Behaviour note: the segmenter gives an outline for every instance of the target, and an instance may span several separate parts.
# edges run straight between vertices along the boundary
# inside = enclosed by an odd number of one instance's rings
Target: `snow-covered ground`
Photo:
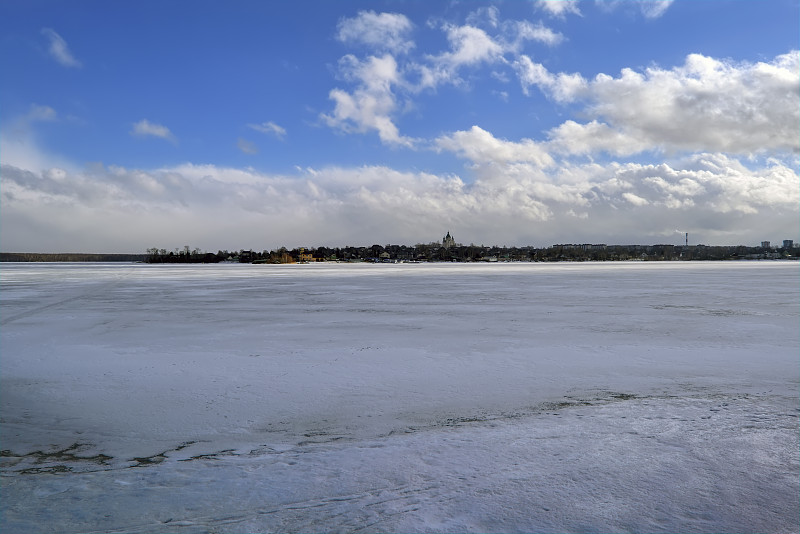
[[[2,452],[2,532],[206,532],[307,531],[796,532],[800,529],[799,273],[797,262],[726,263],[230,265],[3,264],[0,270],[0,436]]]

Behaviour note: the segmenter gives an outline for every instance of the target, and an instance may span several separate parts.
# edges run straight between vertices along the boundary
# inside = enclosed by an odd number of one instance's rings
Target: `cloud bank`
[[[399,171],[382,166],[309,168],[297,175],[273,175],[247,170],[188,164],[150,171],[100,166],[73,173],[56,167],[39,173],[3,164],[0,236],[4,250],[30,250],[32,242],[41,251],[61,250],[65,242],[80,250],[97,251],[100,242],[106,252],[127,252],[183,244],[211,249],[224,246],[234,248],[365,244],[369,241],[408,243],[440,239],[441,229],[450,229],[462,239],[493,244],[499,235],[509,244],[548,245],[566,240],[608,242],[611,235],[618,242],[657,242],[673,240],[676,226],[715,243],[759,242],[771,224],[779,231],[787,216],[796,218],[800,197],[800,185],[794,170],[775,160],[757,169],[727,155],[710,153],[693,155],[670,164],[648,165],[629,163],[563,165],[546,171],[537,159],[525,155],[525,143],[519,143],[500,160],[481,157],[476,180],[469,184],[459,176]]]

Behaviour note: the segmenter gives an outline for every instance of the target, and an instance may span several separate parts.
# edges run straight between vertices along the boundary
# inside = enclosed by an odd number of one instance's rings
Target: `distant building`
[[[771,248],[771,244],[770,241],[762,241],[761,243],[761,247],[767,249]]]
[[[313,253],[309,251],[307,252],[305,248],[301,247],[299,250],[298,258],[298,262],[303,263],[311,262],[315,261],[313,255]]]
[[[785,249],[789,249],[793,248],[793,240],[783,240],[783,248]]]
[[[444,238],[443,237],[442,244],[443,248],[448,249],[456,245],[454,238],[450,235],[449,230]]]

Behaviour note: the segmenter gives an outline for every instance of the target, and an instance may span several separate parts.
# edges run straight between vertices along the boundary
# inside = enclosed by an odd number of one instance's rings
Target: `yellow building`
[[[315,260],[312,253],[310,252],[306,252],[305,248],[300,247],[299,251],[298,260],[300,263],[311,262],[315,261]]]

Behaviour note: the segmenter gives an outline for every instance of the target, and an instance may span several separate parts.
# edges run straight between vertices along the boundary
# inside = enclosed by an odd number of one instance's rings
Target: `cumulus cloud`
[[[356,17],[341,19],[338,25],[336,37],[340,42],[359,43],[379,50],[383,50],[395,53],[406,53],[414,47],[414,42],[408,38],[413,28],[413,24],[405,15],[393,13],[376,13],[372,11],[360,11]]]
[[[585,105],[584,113],[597,121],[584,125],[566,123],[551,133],[563,148],[573,143],[579,153],[592,145],[615,154],[629,154],[644,146],[659,150],[712,151],[748,154],[776,151],[800,152],[800,55],[795,51],[775,57],[772,61],[754,63],[725,61],[697,54],[688,55],[684,64],[670,69],[651,67],[639,72],[625,68],[617,78],[602,73],[588,81],[578,74],[553,73],[524,55],[515,63],[524,91],[535,86],[560,103],[578,102]],[[615,132],[611,138],[591,143],[588,137],[602,129]]]
[[[438,57],[437,62],[446,63],[454,67],[495,60],[502,55],[503,48],[497,43],[482,29],[470,26],[461,26],[447,25],[446,30],[447,38],[451,46],[451,51],[445,53]]]
[[[469,131],[459,131],[435,139],[435,145],[438,149],[452,152],[475,163],[504,163],[521,162],[532,163],[540,167],[547,167],[553,165],[553,159],[540,145],[529,139],[524,139],[520,142],[513,142],[496,138],[489,132],[477,126],[473,126]]]
[[[80,68],[83,64],[73,56],[65,40],[56,32],[50,28],[44,28],[40,31],[49,41],[49,46],[48,51],[51,57],[60,64],[65,67],[76,68]]]
[[[588,83],[579,73],[560,73],[554,74],[541,64],[533,62],[527,55],[521,55],[513,64],[521,83],[523,93],[529,94],[530,87],[536,86],[557,102],[566,103],[578,99],[586,93]]]
[[[465,67],[476,67],[483,64],[491,64],[504,61],[503,55],[505,51],[503,44],[491,36],[481,28],[469,25],[459,26],[451,24],[444,24],[442,28],[445,32],[449,45],[449,50],[436,54],[430,54],[426,56],[424,61],[411,63],[406,67],[416,81],[413,91],[418,92],[425,89],[434,89],[441,85],[448,84],[459,85],[463,83],[459,74],[461,69]]]
[[[165,126],[155,123],[153,123],[146,119],[143,119],[133,124],[131,135],[142,137],[151,136],[160,138],[174,142],[175,138],[169,129]]]
[[[282,140],[286,135],[286,130],[282,127],[271,121],[270,121],[259,124],[248,124],[247,126],[252,129],[259,132],[267,134],[272,135]]]
[[[629,192],[623,192],[622,195],[623,198],[635,206],[645,206],[651,204],[648,200],[639,196]]]
[[[548,132],[549,142],[545,145],[547,149],[562,155],[591,155],[605,152],[614,156],[628,156],[652,149],[653,145],[644,139],[624,133],[596,120],[583,124],[568,120]]]
[[[358,86],[351,92],[336,88],[329,92],[329,98],[334,101],[335,106],[332,114],[322,114],[321,118],[330,126],[345,132],[359,132],[376,131],[383,143],[396,146],[413,146],[414,140],[401,135],[393,120],[393,116],[397,110],[396,97],[392,88],[400,82],[400,77],[394,57],[387,53],[381,57],[371,56],[362,62],[352,55],[347,55],[340,60],[340,71],[347,80],[355,82]]]

